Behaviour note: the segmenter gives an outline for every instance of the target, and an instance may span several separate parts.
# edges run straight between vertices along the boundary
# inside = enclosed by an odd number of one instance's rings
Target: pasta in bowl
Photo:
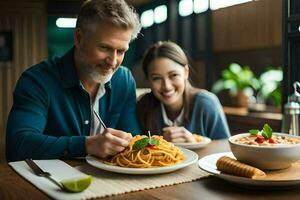
[[[266,123],[261,131],[252,129],[247,133],[238,134],[230,137],[229,142],[231,150],[234,155],[239,161],[264,170],[275,170],[284,169],[290,167],[293,162],[300,160],[300,137],[282,133],[273,133],[271,128]]]

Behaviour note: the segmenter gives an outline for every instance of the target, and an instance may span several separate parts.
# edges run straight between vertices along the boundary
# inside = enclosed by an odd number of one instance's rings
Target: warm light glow
[[[179,3],[179,15],[183,17],[190,15],[193,13],[193,0],[181,0]]]
[[[210,0],[210,6],[211,10],[215,10],[217,9],[231,6],[244,3],[252,1],[253,0]]]
[[[194,0],[194,13],[201,13],[207,11],[209,6],[209,0]]]
[[[167,17],[167,7],[166,5],[162,5],[157,7],[154,9],[154,22],[158,24],[163,22],[166,21]]]
[[[141,23],[142,27],[146,28],[152,26],[154,22],[154,14],[153,10],[148,10],[144,11],[141,15]]]
[[[58,18],[56,21],[56,26],[60,28],[73,28],[77,25],[76,24],[77,19],[75,18]]]

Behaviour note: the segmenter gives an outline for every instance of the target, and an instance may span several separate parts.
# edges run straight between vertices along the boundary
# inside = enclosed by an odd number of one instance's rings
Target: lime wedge
[[[70,192],[81,192],[86,189],[88,188],[92,181],[92,176],[88,176],[90,175],[78,178],[63,180],[61,182],[62,186],[63,184],[64,189]]]

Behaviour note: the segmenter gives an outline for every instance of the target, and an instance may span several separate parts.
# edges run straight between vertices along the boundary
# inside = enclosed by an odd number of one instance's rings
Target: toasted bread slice
[[[231,158],[227,156],[221,156],[223,157],[219,158],[216,164],[218,170],[219,170],[226,173],[235,175],[240,176],[252,178],[262,177],[266,176],[265,172],[259,169],[246,164],[242,163],[237,160]]]

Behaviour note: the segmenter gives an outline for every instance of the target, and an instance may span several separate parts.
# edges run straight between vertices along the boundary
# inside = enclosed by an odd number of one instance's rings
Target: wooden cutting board
[[[267,176],[262,178],[253,178],[256,180],[266,180],[279,181],[283,181],[288,180],[286,181],[296,180],[300,180],[300,161],[297,161],[291,165],[291,167],[284,169],[280,170],[264,171],[265,172]]]

